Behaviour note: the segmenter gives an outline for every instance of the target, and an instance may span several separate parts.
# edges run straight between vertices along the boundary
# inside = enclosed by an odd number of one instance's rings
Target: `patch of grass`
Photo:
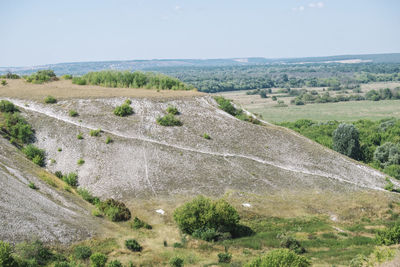
[[[36,186],[33,182],[29,182],[28,187],[35,190],[38,189]]]
[[[94,205],[96,205],[100,203],[100,199],[99,198],[94,196],[86,189],[82,188],[78,188],[77,193],[86,201]]]
[[[109,144],[113,142],[113,139],[109,136],[107,136],[105,142],[107,144]]]
[[[131,106],[129,104],[125,103],[120,106],[118,106],[115,108],[113,113],[118,116],[123,117],[133,114],[133,110]]]
[[[64,182],[73,187],[79,186],[78,185],[78,175],[76,173],[72,172],[70,173],[69,173],[63,176],[62,179]]]
[[[73,110],[69,110],[69,116],[71,117],[75,117],[79,116],[79,113],[77,111]]]
[[[79,159],[77,162],[78,165],[83,165],[85,162],[85,160],[83,159]]]
[[[166,110],[167,113],[170,114],[175,115],[179,115],[180,113],[176,107],[172,106],[168,106]]]
[[[162,117],[157,118],[157,123],[162,126],[181,126],[183,125],[181,121],[172,114],[168,114]]]
[[[27,158],[31,160],[36,164],[42,167],[45,165],[45,151],[36,147],[36,146],[35,146],[31,144],[28,145],[22,149],[23,153],[25,154]]]
[[[98,130],[90,130],[90,136],[95,137],[99,137],[101,132],[103,131],[100,129],[96,129]]]
[[[212,139],[211,138],[209,134],[205,133],[203,134],[203,138],[204,138],[208,140]]]
[[[152,226],[145,222],[141,220],[137,217],[136,216],[131,224],[131,228],[136,229],[144,228],[147,229],[152,229]]]
[[[62,148],[57,148],[58,153],[59,152],[62,152]]]
[[[44,102],[47,104],[52,104],[57,103],[57,99],[52,96],[48,95],[50,96],[45,97]]]
[[[125,246],[130,250],[135,252],[139,252],[143,249],[141,245],[134,239],[129,239],[125,241]]]
[[[77,139],[81,140],[84,139],[82,133],[80,133],[77,135]]]

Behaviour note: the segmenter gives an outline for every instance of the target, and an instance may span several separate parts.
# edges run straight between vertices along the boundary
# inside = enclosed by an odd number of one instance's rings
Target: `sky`
[[[324,0],[320,1],[294,0],[110,0],[34,0],[0,0],[0,67],[27,66],[68,62],[146,59],[230,58],[253,57],[279,58],[400,52],[400,0]]]

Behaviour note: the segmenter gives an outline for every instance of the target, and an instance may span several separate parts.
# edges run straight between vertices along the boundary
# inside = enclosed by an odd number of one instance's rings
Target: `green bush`
[[[90,136],[95,137],[96,137],[100,136],[101,130],[102,129],[99,129],[95,130],[90,130]]]
[[[177,115],[181,114],[180,113],[176,107],[172,106],[168,106],[166,110],[168,114]]]
[[[291,236],[284,234],[285,235],[281,235],[277,238],[281,238],[280,245],[282,248],[286,248],[291,250],[298,254],[302,254],[306,252],[305,248],[300,244],[300,242]]]
[[[69,74],[64,74],[66,75],[62,75],[61,78],[65,80],[72,80],[73,76]]]
[[[109,87],[143,88],[151,89],[174,90],[190,90],[194,87],[185,84],[179,80],[175,78],[167,76],[163,74],[156,73],[135,71],[136,72],[123,71],[125,72],[117,71],[100,71],[98,72],[90,72],[86,74],[81,77],[74,77],[72,80],[73,83],[81,85],[89,84],[98,85]]]
[[[0,112],[4,112],[11,113],[17,112],[19,111],[17,107],[11,102],[6,100],[1,100],[0,103]]]
[[[376,234],[376,240],[379,245],[389,245],[400,244],[400,224],[398,224],[394,226],[383,230],[378,231]]]
[[[232,258],[232,254],[227,252],[223,253],[219,253],[218,256],[218,262],[221,263],[230,263]]]
[[[125,205],[124,203],[113,199],[107,199],[106,201],[102,202],[98,205],[99,210],[105,214],[109,219],[115,222],[120,221],[126,221],[130,219],[131,218],[131,214],[129,210]]]
[[[82,132],[81,134],[80,132],[77,136],[78,141],[79,140],[82,140],[83,138]]]
[[[182,126],[182,122],[178,119],[172,114],[168,114],[162,117],[157,118],[157,123],[162,126]]]
[[[374,160],[378,162],[381,166],[382,167],[386,167],[390,165],[400,164],[400,148],[398,144],[395,144],[391,142],[387,142],[382,145],[376,148],[376,149],[374,153]]]
[[[32,74],[26,78],[26,81],[32,83],[36,84],[40,84],[46,82],[58,80],[58,79],[55,74],[54,71],[50,70],[40,70],[35,73]]]
[[[3,126],[3,131],[5,132],[6,136],[12,139],[16,139],[19,143],[26,144],[32,141],[34,136],[33,129],[19,113],[4,113],[3,116],[4,116],[5,122]]]
[[[131,106],[128,104],[125,103],[120,106],[117,106],[114,110],[114,114],[121,117],[127,116],[133,114],[133,110]]]
[[[66,261],[58,261],[54,263],[53,267],[75,267],[75,265],[70,263]]]
[[[170,259],[169,262],[170,266],[175,267],[180,267],[184,266],[184,260],[179,257],[174,257]]]
[[[124,103],[128,105],[131,105],[132,103],[133,102],[129,99],[126,99]]]
[[[207,241],[216,241],[221,233],[217,232],[214,228],[199,228],[201,229],[196,229],[192,234],[193,237]]]
[[[36,164],[40,166],[44,166],[45,164],[45,151],[36,147],[36,146],[30,144],[26,146],[22,150],[26,157],[31,160]]]
[[[45,265],[52,259],[53,255],[49,248],[46,247],[41,241],[37,240],[36,241],[30,242],[23,242],[17,245],[16,244],[15,253],[20,260],[27,262],[32,262],[30,263],[34,265],[33,266],[37,265],[41,265],[41,266]]]
[[[79,186],[78,185],[78,175],[76,173],[70,172],[72,173],[68,173],[68,174],[63,176],[63,178],[62,178],[64,182],[65,182],[69,185],[73,187]]]
[[[264,256],[256,259],[252,261],[245,265],[247,267],[275,267],[279,266],[286,267],[306,267],[311,266],[311,263],[306,257],[298,255],[294,252],[290,250],[286,249],[276,249],[278,250],[273,250],[269,252]]]
[[[232,103],[231,102],[231,101],[226,99],[221,96],[216,96],[218,97],[214,97],[214,98],[219,105],[219,109],[220,108],[231,115],[234,116],[239,119],[245,121],[250,122],[254,124],[261,124],[261,122],[257,119],[256,119],[251,116],[246,115],[241,109],[236,109]]]
[[[56,177],[61,179],[63,176],[62,172],[60,171],[56,171],[55,174]]]
[[[132,224],[131,225],[132,228],[135,229],[145,228],[146,229],[152,229],[152,226],[141,220],[137,217],[135,217]]]
[[[100,203],[100,199],[98,197],[94,197],[87,189],[82,188],[78,188],[77,191],[78,194],[86,201],[94,205],[96,205]]]
[[[107,264],[107,267],[123,267],[122,263],[121,262],[117,260],[114,260],[110,262]]]
[[[203,196],[198,196],[198,197],[176,209],[173,216],[181,231],[188,234],[193,234],[196,230],[208,228],[209,229],[214,229],[220,232],[232,232],[237,226],[240,218],[236,210],[228,203],[222,199],[215,201],[212,200]]]
[[[205,133],[204,132],[203,136],[205,139],[210,140],[211,138],[209,134]]]
[[[113,141],[111,137],[109,136],[107,136],[106,139],[105,143],[108,144],[112,143]]]
[[[77,162],[78,165],[83,165],[85,162],[85,160],[83,159],[79,159]]]
[[[359,140],[359,132],[356,127],[352,124],[341,123],[338,127],[333,133],[332,142],[333,140],[333,149],[338,152],[352,158],[357,160],[361,159],[361,152]]]
[[[132,251],[139,252],[142,250],[142,246],[134,239],[129,239],[125,241],[125,245],[126,247],[127,248]]]
[[[18,266],[13,257],[12,256],[12,252],[13,252],[12,248],[10,244],[6,242],[0,241],[0,266],[5,267],[16,267]]]
[[[385,182],[386,180],[386,186],[385,184],[384,189],[391,192],[395,190],[394,188],[394,184],[391,182],[390,178],[386,177]]]
[[[71,117],[75,117],[79,116],[78,112],[74,110],[69,110],[69,116]]]
[[[45,97],[44,102],[47,104],[52,104],[57,103],[56,97],[55,99],[54,97],[49,95],[50,96]]]
[[[173,247],[176,248],[182,248],[185,246],[183,244],[179,242],[175,242],[174,244],[173,242]]]
[[[35,190],[38,189],[34,183],[33,182],[29,182],[28,187]]]
[[[104,267],[107,261],[107,256],[101,253],[95,253],[90,256],[90,262],[92,267]]]
[[[5,86],[8,84],[6,80],[2,80],[1,83],[4,87]]]
[[[74,248],[74,256],[75,258],[80,260],[84,259],[88,259],[92,254],[91,248],[87,246],[78,246]]]
[[[400,179],[400,165],[390,165],[386,167],[385,166],[384,173],[385,173],[397,179]]]

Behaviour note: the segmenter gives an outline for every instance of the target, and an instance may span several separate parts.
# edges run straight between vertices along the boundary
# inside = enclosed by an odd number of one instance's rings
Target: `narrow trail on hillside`
[[[137,140],[160,145],[169,147],[190,152],[222,157],[233,157],[245,159],[268,165],[288,171],[308,175],[320,176],[361,187],[376,190],[384,191],[384,189],[374,186],[369,186],[356,183],[342,178],[336,175],[331,175],[321,171],[310,171],[305,169],[295,168],[291,166],[285,165],[270,161],[265,160],[254,156],[248,155],[229,153],[224,153],[202,150],[182,146],[152,139],[142,136],[133,136],[103,128],[102,131],[122,138]],[[25,105],[26,101],[23,101],[15,99],[7,99],[15,104],[19,108],[38,113],[60,121],[91,130],[95,130],[99,128],[82,122],[76,122],[65,116],[61,116],[49,110],[45,110],[36,106],[34,102],[29,102],[29,105]],[[360,166],[350,161],[348,162],[360,168]],[[377,172],[377,174],[383,177],[382,175]]]

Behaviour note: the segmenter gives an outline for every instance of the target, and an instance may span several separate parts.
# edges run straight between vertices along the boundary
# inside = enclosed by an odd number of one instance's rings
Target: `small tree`
[[[0,242],[0,266],[5,267],[17,267],[17,265],[13,257],[12,256],[12,248],[9,243],[1,241]]]
[[[374,153],[374,160],[380,163],[381,167],[385,167],[391,165],[400,164],[400,149],[398,145],[390,142],[387,142],[382,145],[376,148],[376,149]]]
[[[333,149],[338,152],[352,158],[357,160],[361,159],[361,151],[359,141],[359,133],[355,126],[351,124],[342,123],[338,127],[333,133]]]

